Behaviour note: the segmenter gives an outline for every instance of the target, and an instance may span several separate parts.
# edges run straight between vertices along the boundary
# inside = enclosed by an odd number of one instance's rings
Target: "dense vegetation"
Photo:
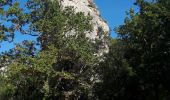
[[[140,8],[139,13],[134,13],[133,8],[129,11],[124,23],[124,24],[115,29],[119,36],[115,39],[109,38],[109,52],[100,56],[96,55],[98,52],[98,44],[99,40],[94,41],[85,36],[87,33],[92,31],[93,26],[90,22],[92,19],[90,15],[86,16],[82,13],[76,13],[72,7],[62,9],[57,1],[53,0],[26,0],[26,4],[25,8],[20,8],[20,3],[14,0],[0,0],[0,42],[7,41],[11,42],[17,32],[21,32],[23,34],[28,34],[37,37],[37,41],[25,41],[7,52],[1,53],[0,58],[0,68],[5,70],[0,70],[0,100],[169,100],[170,98],[170,67],[170,0],[153,0],[153,2],[142,0],[137,0],[135,4]],[[102,35],[103,30],[100,30]]]

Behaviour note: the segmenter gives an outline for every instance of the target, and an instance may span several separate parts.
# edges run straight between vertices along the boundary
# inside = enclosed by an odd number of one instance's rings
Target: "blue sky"
[[[136,11],[138,11],[138,10],[137,6],[136,6],[132,4],[136,1],[134,0],[95,0],[95,2],[98,7],[98,9],[99,9],[102,16],[108,23],[109,26],[111,30],[111,35],[112,37],[116,37],[116,33],[112,30],[116,27],[122,24],[123,24],[124,20],[125,16],[126,18],[126,14],[125,12],[129,10],[131,8],[132,8]]]
[[[97,6],[100,11],[101,15],[103,18],[103,19],[107,21],[109,26],[111,30],[111,35],[114,39],[116,37],[116,33],[112,30],[116,27],[122,24],[123,24],[124,19],[126,15],[126,13],[125,12],[129,10],[131,8],[132,8],[136,11],[138,11],[138,8],[132,4],[136,1],[134,0],[94,0]],[[24,40],[34,40],[37,38],[33,37],[32,37],[28,35],[24,35],[17,33],[15,37],[14,42],[10,43],[6,42],[1,43],[0,52],[9,50],[9,49],[14,47],[14,43],[19,43],[23,41]],[[21,1],[26,1],[24,0],[18,0]]]

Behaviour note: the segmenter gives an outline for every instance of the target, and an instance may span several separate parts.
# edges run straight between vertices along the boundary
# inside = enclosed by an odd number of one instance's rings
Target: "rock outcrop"
[[[74,8],[76,12],[82,12],[86,15],[90,14],[90,17],[91,15],[93,19],[92,20],[93,30],[92,32],[87,34],[86,36],[92,39],[96,39],[100,40],[99,46],[99,50],[101,50],[98,52],[102,53],[103,51],[107,52],[108,48],[107,43],[107,38],[109,35],[109,28],[105,20],[102,19],[100,15],[99,11],[96,6],[93,0],[59,0],[60,3],[63,8],[69,6],[75,7]]]

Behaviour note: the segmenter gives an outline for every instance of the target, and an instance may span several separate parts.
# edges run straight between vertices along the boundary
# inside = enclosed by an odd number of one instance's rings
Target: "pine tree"
[[[64,9],[61,7],[58,1],[43,0],[27,0],[26,5],[28,12],[21,11],[16,13],[16,17],[20,23],[18,25],[20,32],[34,36],[39,36],[37,41],[40,46],[39,50],[36,50],[34,42],[25,41],[21,44],[17,45],[15,48],[1,56],[2,58],[1,62],[7,67],[7,71],[3,72],[4,84],[7,84],[3,92],[4,93],[11,92],[8,94],[2,94],[2,97],[6,97],[3,95],[8,95],[7,99],[9,98],[13,100],[20,99],[29,100],[33,99],[38,100],[52,100],[56,99],[63,100],[75,100],[73,99],[82,100],[89,100],[92,96],[92,92],[93,80],[90,80],[94,73],[94,69],[93,66],[97,65],[98,58],[94,55],[95,53],[93,46],[92,40],[86,37],[86,34],[92,30],[92,26],[90,22],[91,18],[90,15],[86,16],[81,12],[76,13],[72,7],[68,7]],[[25,30],[23,25],[29,25],[29,30]],[[6,57],[8,60],[6,61]]]

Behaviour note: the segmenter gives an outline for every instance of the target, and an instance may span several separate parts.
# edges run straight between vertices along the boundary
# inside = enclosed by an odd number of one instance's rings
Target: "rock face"
[[[67,6],[71,6],[74,7],[76,12],[82,12],[86,15],[90,14],[92,17],[93,30],[92,32],[87,34],[86,36],[92,39],[97,39],[101,41],[99,45],[99,47],[100,51],[98,52],[102,53],[103,51],[103,49],[106,53],[108,49],[107,42],[107,38],[109,35],[109,28],[106,22],[106,21],[103,20],[100,15],[99,11],[93,1],[94,0],[59,0],[60,3],[63,8]]]

